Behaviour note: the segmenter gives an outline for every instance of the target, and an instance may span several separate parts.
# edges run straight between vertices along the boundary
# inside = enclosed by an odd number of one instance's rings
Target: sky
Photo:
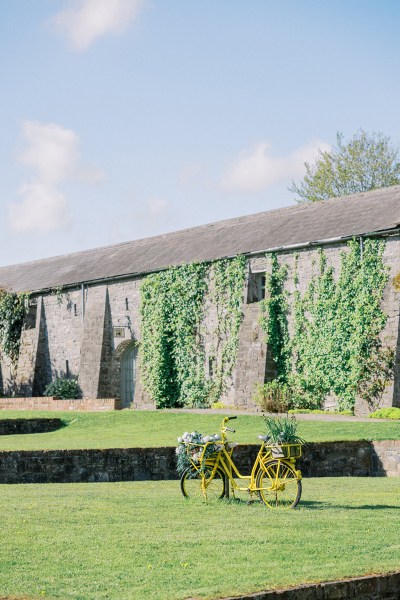
[[[295,204],[295,197],[288,189],[292,181],[299,183],[305,172],[304,161],[313,162],[319,150],[333,147],[338,130],[348,139],[359,129],[387,134],[395,145],[400,144],[400,3],[395,0],[167,0],[0,0],[0,190],[0,266],[103,246]]]

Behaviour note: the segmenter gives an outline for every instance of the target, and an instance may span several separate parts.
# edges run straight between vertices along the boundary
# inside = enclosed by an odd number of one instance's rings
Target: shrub
[[[78,383],[76,379],[61,378],[57,378],[48,385],[46,387],[44,391],[44,396],[55,396],[62,399],[75,399],[79,397],[80,393],[80,389]]]
[[[256,388],[256,392],[253,398],[263,411],[274,413],[279,413],[288,412],[292,405],[292,396],[290,388],[287,384],[283,384],[276,380],[263,384],[257,384]]]
[[[213,403],[211,406],[212,409],[216,410],[225,409],[226,407],[223,403],[218,401],[218,402]]]
[[[371,418],[388,419],[400,419],[400,408],[392,407],[391,408],[387,408],[379,409],[374,412],[369,414],[370,419]]]
[[[364,374],[363,379],[359,382],[358,391],[361,397],[366,400],[371,411],[377,411],[378,407],[383,395],[387,388],[393,380],[395,359],[395,350],[391,347],[385,347],[383,348],[379,346],[364,362],[363,368]]]

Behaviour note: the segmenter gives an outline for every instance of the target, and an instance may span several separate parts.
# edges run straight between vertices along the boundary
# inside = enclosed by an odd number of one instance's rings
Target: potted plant
[[[277,458],[299,457],[301,453],[301,447],[305,442],[297,433],[298,422],[294,416],[290,417],[282,417],[266,415],[264,419],[266,427],[266,432],[269,439],[269,443],[272,447],[272,455]]]

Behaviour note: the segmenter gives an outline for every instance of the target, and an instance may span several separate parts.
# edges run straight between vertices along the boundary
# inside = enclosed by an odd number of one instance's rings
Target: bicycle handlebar
[[[228,421],[229,420],[237,419],[237,416],[230,416],[232,417],[228,417]]]
[[[235,429],[226,427],[225,426],[225,430],[231,432],[235,433]]]

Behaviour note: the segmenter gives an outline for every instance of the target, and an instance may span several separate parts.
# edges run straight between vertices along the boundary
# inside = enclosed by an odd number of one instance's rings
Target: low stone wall
[[[70,450],[24,451],[0,452],[0,483],[86,482],[99,481],[125,481],[177,479],[175,447],[162,447],[160,448],[137,448]],[[400,441],[386,442],[357,441],[359,442],[341,442],[314,444],[309,444],[302,459],[298,463],[305,477],[321,476],[400,476]],[[258,446],[242,445],[235,449],[235,460],[240,470],[244,473],[249,472],[258,450]]]
[[[63,423],[61,419],[57,418],[38,418],[28,419],[25,418],[21,419],[0,419],[0,435],[28,434],[43,433],[54,431],[62,427]]]
[[[44,483],[67,482],[105,482],[174,479],[178,478],[175,467],[175,449],[166,447],[160,448],[146,448],[69,450],[29,451],[0,452],[0,483]]]
[[[345,476],[400,476],[400,440],[375,442],[361,440],[357,441],[327,442],[323,443],[310,443],[303,447],[303,455],[297,462],[297,467],[301,469],[305,476],[322,477],[328,476],[332,477]],[[238,447],[235,451],[235,459],[240,471],[249,472],[258,452],[258,446],[248,445]]]
[[[354,578],[342,581],[336,581],[317,584],[310,584],[281,590],[262,592],[226,598],[222,600],[349,600],[400,600],[400,572],[396,572],[383,575],[376,575]]]
[[[87,399],[71,399],[65,400],[54,397],[18,397],[13,398],[0,398],[0,410],[38,410],[61,411],[72,411],[72,410],[93,412],[102,411],[117,410],[121,409],[121,404],[120,400],[115,398]]]

